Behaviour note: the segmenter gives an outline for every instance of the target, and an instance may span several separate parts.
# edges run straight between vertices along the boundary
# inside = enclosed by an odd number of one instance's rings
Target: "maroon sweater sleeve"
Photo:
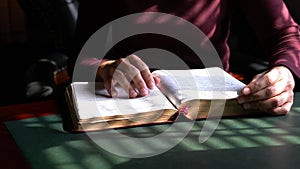
[[[269,58],[270,67],[281,65],[288,67],[294,74],[295,80],[299,81],[300,77],[300,32],[299,25],[294,21],[289,12],[286,6],[282,0],[240,0],[240,6],[244,11],[249,22],[254,29],[264,48],[266,53]]]

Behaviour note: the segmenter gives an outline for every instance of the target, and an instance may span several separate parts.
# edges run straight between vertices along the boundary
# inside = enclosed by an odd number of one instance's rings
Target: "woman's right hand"
[[[153,75],[150,71],[147,65],[137,56],[132,54],[127,57],[116,60],[110,60],[101,62],[98,70],[97,75],[104,81],[104,85],[109,94],[113,97],[117,97],[118,95],[116,88],[116,85],[120,85],[128,94],[130,98],[134,98],[138,96],[146,96],[148,93],[148,89],[153,89],[155,85],[159,82],[159,78]]]

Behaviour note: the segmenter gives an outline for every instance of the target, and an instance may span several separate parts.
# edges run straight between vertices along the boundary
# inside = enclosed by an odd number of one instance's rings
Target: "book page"
[[[159,89],[178,107],[182,103],[189,100],[198,99],[204,99],[208,100],[217,99],[230,99],[238,97],[241,91],[245,84],[236,79],[222,69],[217,67],[202,69],[178,70],[159,70],[152,72],[159,77],[161,81],[158,85]]]
[[[76,101],[77,105],[77,110],[79,119],[84,119],[109,116],[134,114],[143,112],[147,112],[165,109],[176,109],[161,92],[158,88],[154,88],[153,90],[149,90],[149,94],[144,97],[132,98],[128,98],[124,90],[118,87],[119,98],[111,98],[108,93],[104,88],[102,84],[98,84],[87,82],[75,82],[71,84],[72,86],[73,95]]]

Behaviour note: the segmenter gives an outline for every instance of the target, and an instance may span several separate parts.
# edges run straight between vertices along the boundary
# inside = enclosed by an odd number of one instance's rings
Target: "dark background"
[[[67,58],[70,54],[70,47],[76,26],[77,10],[79,4],[77,0],[0,0],[0,54],[1,58],[0,63],[0,77],[1,81],[0,90],[0,106],[29,102],[51,98],[55,98],[60,86],[53,84],[52,72],[58,68],[65,68],[65,63]],[[237,13],[232,24],[232,34],[230,38],[230,43],[232,51],[232,71],[243,74],[249,79],[258,72],[266,68],[266,62],[260,58],[264,58],[253,32],[248,26],[242,15]],[[26,95],[28,84],[34,81],[41,81],[52,87],[55,90],[50,94],[45,91],[40,91],[35,95]],[[295,20],[299,23],[300,19],[300,0],[285,0],[290,11]],[[40,59],[54,60],[59,64],[54,68],[47,62],[40,65]],[[246,55],[251,59],[250,63],[238,59],[240,55]]]
[[[53,83],[53,71],[57,69],[62,69],[66,64],[66,58],[70,52],[70,48],[75,29],[77,14],[78,0],[0,0],[0,54],[1,58],[0,63],[0,75],[1,79],[0,92],[0,105],[5,105],[28,102],[39,100],[47,99],[55,97],[56,86]],[[27,85],[33,81],[44,82],[42,85],[50,86],[55,90],[50,95],[48,91],[36,91],[35,94],[27,95]],[[41,63],[40,59],[46,59],[55,61],[59,64],[54,67],[50,63],[46,62]]]

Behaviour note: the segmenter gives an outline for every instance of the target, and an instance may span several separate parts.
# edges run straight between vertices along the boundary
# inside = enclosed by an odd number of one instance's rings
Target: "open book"
[[[206,119],[208,116],[216,118],[251,115],[257,113],[253,111],[247,111],[238,104],[236,99],[241,91],[245,84],[236,79],[222,69],[217,67],[211,67],[213,68],[182,70],[157,70],[152,73],[160,78],[160,83],[154,89],[150,90],[148,96],[133,98],[129,98],[125,91],[119,87],[117,99],[109,96],[102,83],[86,82],[73,82],[68,86],[65,94],[75,131],[90,131],[135,126],[148,124],[171,123],[175,121],[180,114],[191,120]]]

